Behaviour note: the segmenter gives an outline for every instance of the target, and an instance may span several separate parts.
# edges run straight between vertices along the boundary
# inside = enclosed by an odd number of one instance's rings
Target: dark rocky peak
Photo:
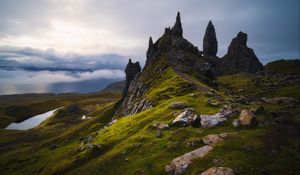
[[[217,76],[233,74],[242,73],[255,73],[263,70],[264,68],[262,64],[257,57],[254,52],[253,49],[247,47],[247,34],[242,32],[239,32],[236,37],[232,40],[227,53],[221,60],[217,65],[215,71],[215,75]]]
[[[214,26],[210,20],[207,26],[203,40],[203,52],[204,56],[216,56],[218,48],[218,45],[215,30]]]
[[[135,77],[137,74],[141,72],[141,68],[139,62],[133,63],[132,62],[130,58],[129,61],[127,65],[125,70],[126,76],[126,82],[125,87],[123,91],[123,99],[127,94],[130,83]]]
[[[228,49],[228,54],[235,54],[233,53],[237,51],[235,50],[241,49],[245,49],[249,48],[247,46],[247,34],[240,31],[237,35],[232,41]]]
[[[171,30],[171,34],[173,35],[182,37],[183,32],[180,16],[180,12],[177,12],[176,22],[175,23]]]

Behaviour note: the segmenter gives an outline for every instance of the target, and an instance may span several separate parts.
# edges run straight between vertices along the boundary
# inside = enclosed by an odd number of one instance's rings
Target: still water
[[[42,114],[37,115],[27,119],[20,123],[12,123],[4,129],[13,130],[27,130],[33,128],[37,126],[45,120],[54,114],[59,108],[52,110]]]

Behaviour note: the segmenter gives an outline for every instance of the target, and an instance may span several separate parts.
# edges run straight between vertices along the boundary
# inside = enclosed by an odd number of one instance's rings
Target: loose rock
[[[198,175],[234,175],[234,173],[232,169],[225,167],[214,167],[210,168],[204,172],[203,172],[200,174]]]
[[[254,114],[248,110],[247,109],[243,109],[240,114],[239,121],[241,125],[243,125],[252,126],[257,125],[257,120]]]
[[[165,167],[166,172],[170,173],[171,174],[178,175],[184,173],[189,165],[192,163],[193,159],[198,158],[204,157],[206,155],[213,149],[211,146],[204,146],[192,151],[187,153],[172,160],[170,164]]]

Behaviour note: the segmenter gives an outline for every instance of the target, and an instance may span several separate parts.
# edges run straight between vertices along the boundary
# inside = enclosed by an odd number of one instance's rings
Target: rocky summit
[[[242,32],[239,32],[236,37],[232,40],[227,52],[227,53],[218,63],[215,69],[215,75],[218,76],[223,75],[227,75],[241,73],[254,73],[262,71],[264,68],[262,64],[257,57],[252,49],[247,47],[247,34]]]

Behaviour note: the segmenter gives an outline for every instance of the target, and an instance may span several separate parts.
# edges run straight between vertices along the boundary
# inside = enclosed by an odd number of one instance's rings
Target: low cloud
[[[30,48],[15,47],[7,46],[2,46],[0,49],[0,69],[12,69],[16,68],[20,69],[39,70],[52,70],[56,71],[58,70],[81,71],[93,70],[112,69],[117,69],[124,70],[127,63],[129,58],[130,57],[112,53],[106,54],[80,54],[71,52],[65,53],[60,53],[55,51],[54,49],[42,50]]]

